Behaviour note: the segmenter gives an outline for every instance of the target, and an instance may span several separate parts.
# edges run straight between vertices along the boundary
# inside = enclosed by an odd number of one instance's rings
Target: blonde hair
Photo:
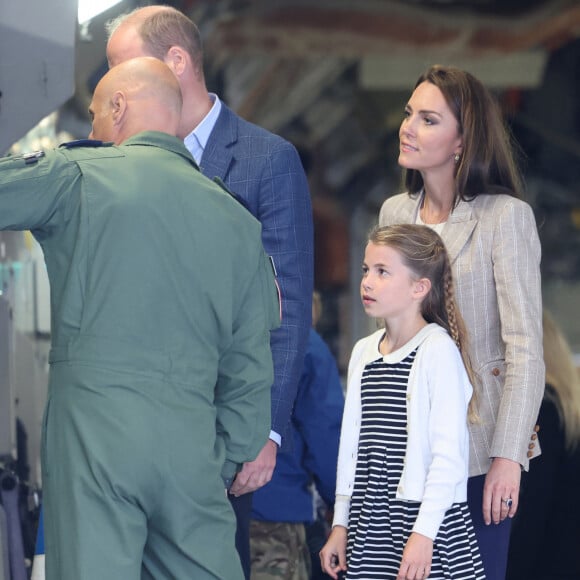
[[[478,422],[476,376],[469,357],[467,333],[463,319],[455,300],[452,273],[448,253],[440,236],[433,230],[427,226],[412,224],[400,224],[383,227],[376,227],[371,231],[368,241],[373,244],[391,247],[400,254],[404,264],[410,269],[417,278],[426,278],[430,280],[431,287],[421,304],[421,314],[428,323],[437,323],[447,331],[459,349],[468,376],[473,388],[473,394],[469,403],[468,414],[469,421],[473,423]]]
[[[552,401],[557,408],[565,433],[566,446],[572,450],[580,443],[580,376],[577,368],[575,367],[570,347],[563,334],[551,315],[544,309],[543,316],[543,338],[544,358],[546,369],[546,383],[553,387],[555,394],[546,389],[545,398]]]

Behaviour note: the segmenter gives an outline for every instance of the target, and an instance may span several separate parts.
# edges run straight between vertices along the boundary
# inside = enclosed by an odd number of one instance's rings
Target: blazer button
[[[532,458],[533,457],[533,453],[531,450],[527,452],[527,456],[528,458]]]
[[[534,443],[530,443],[528,446],[528,447],[530,450],[534,448],[535,446],[535,444]]]
[[[532,440],[536,440],[537,438],[537,434],[535,433],[533,434],[532,434],[531,438]]]
[[[491,372],[493,376],[497,376],[496,377],[500,375],[500,371],[499,368],[495,367],[497,368],[493,368]]]
[[[540,431],[540,427],[537,423],[534,428],[534,430],[536,433]]]

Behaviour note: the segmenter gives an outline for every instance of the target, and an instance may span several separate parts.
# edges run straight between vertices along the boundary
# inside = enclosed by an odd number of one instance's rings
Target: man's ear
[[[414,294],[415,298],[421,300],[425,298],[429,292],[431,288],[431,281],[427,278],[420,278],[414,282]]]
[[[121,91],[116,91],[113,95],[111,99],[112,119],[115,125],[121,124],[124,118],[127,108],[127,99],[125,94]]]
[[[182,76],[187,66],[189,60],[187,52],[182,48],[178,46],[171,46],[164,59],[164,62],[178,78]]]

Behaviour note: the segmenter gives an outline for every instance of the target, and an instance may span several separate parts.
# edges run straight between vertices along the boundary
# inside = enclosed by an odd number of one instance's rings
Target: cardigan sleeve
[[[426,476],[420,510],[413,530],[434,540],[446,512],[456,500],[458,487],[466,486],[468,463],[468,444],[467,409],[472,390],[459,351],[451,339],[446,335],[438,335],[425,342],[420,348],[429,350],[423,354],[419,380],[428,382],[428,393],[419,385],[420,393],[415,392],[413,396],[424,396],[428,394],[428,407],[428,451],[425,455],[426,469]],[[408,458],[407,463],[411,463],[413,458]]]
[[[373,345],[378,344],[376,339],[382,331],[377,332],[357,342],[354,346],[349,363],[346,395],[341,430],[337,468],[337,476],[335,506],[335,512],[333,524],[347,526],[350,502],[355,476],[361,416],[360,392],[362,371],[366,363],[372,359]]]

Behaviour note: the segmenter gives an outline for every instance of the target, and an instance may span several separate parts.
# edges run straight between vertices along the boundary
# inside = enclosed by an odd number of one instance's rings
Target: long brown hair
[[[421,303],[421,314],[428,323],[437,323],[447,331],[459,349],[465,368],[473,388],[473,394],[469,405],[468,416],[471,422],[477,422],[476,400],[477,402],[476,379],[469,357],[467,333],[463,319],[455,301],[452,274],[448,253],[440,236],[433,230],[427,226],[412,224],[400,224],[383,227],[376,227],[371,231],[368,241],[376,245],[390,247],[400,254],[403,262],[417,278],[427,278],[431,283],[431,289]]]
[[[463,144],[461,155],[456,166],[455,177],[454,207],[459,200],[468,201],[481,194],[505,193],[521,199],[523,191],[523,184],[515,159],[514,150],[520,151],[505,124],[496,99],[480,81],[469,73],[458,68],[438,65],[433,65],[418,78],[415,88],[423,82],[428,82],[438,87],[456,120]],[[403,180],[409,194],[418,194],[423,187],[423,180],[419,170],[407,169]]]

